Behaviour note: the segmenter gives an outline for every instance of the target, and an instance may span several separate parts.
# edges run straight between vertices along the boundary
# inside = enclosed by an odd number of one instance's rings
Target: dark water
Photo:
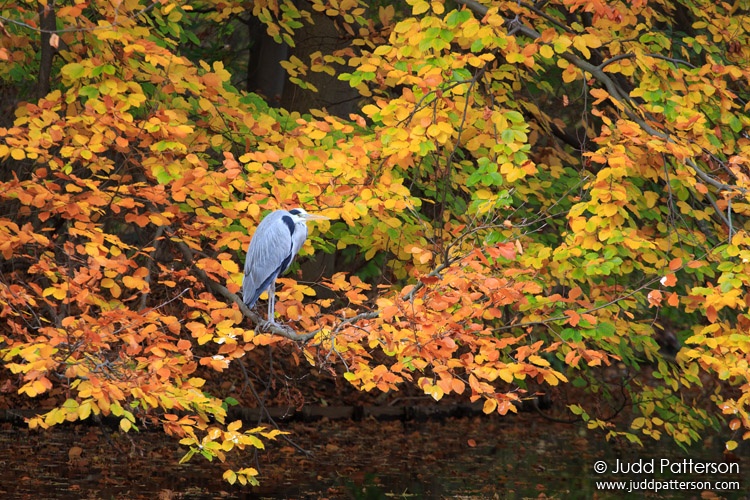
[[[176,465],[185,449],[159,433],[145,432],[126,435],[97,427],[71,426],[46,432],[30,432],[26,429],[8,428],[0,431],[0,498],[160,498],[354,498],[359,499],[410,498],[748,498],[750,461],[742,444],[733,456],[723,455],[723,440],[711,437],[700,446],[685,452],[667,442],[640,448],[608,443],[579,426],[554,424],[536,417],[449,419],[442,422],[411,422],[343,421],[288,424],[293,444],[280,439],[255,456],[247,455],[230,465],[235,468],[251,466],[261,469],[261,487],[232,487],[220,479],[226,464],[210,463],[197,457],[184,466]],[[625,481],[618,490],[608,490],[597,481]],[[712,474],[699,470],[698,462],[711,464],[720,471]],[[608,472],[595,473],[595,463],[602,461]],[[620,473],[613,472],[614,467],[630,469]],[[310,452],[309,456],[299,452],[298,447]],[[627,491],[635,486],[648,490]]]

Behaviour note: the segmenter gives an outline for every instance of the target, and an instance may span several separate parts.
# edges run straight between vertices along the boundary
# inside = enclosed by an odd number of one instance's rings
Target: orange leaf
[[[718,314],[714,306],[708,306],[706,309],[706,317],[711,323],[715,323],[718,318]]]
[[[451,380],[451,388],[454,392],[458,394],[462,394],[464,392],[465,388],[465,383],[459,379],[455,378]]]
[[[422,276],[418,279],[426,285],[429,285],[437,283],[440,279],[439,277],[435,276]]]
[[[584,313],[585,314],[581,314],[582,319],[589,322],[589,324],[594,325],[596,325],[598,322],[597,318],[593,315],[592,314]]]
[[[648,297],[649,305],[655,307],[659,307],[663,298],[662,293],[658,290],[651,290],[653,291],[649,292]]]
[[[498,251],[499,255],[509,260],[514,260],[516,255],[516,248],[515,244],[509,242],[507,243],[498,244],[496,247]]]
[[[572,310],[567,310],[563,313],[570,319],[568,319],[568,323],[572,326],[577,326],[579,323],[580,319],[580,315],[576,312]]]
[[[674,286],[677,282],[676,276],[674,274],[671,274],[664,276],[660,281],[663,286],[665,286],[669,287]]]

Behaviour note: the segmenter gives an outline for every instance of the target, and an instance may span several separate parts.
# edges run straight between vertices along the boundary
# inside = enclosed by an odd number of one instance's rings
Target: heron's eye
[[[298,209],[294,208],[296,209],[292,209],[288,212],[291,214],[299,216],[300,215],[303,213],[302,210]]]

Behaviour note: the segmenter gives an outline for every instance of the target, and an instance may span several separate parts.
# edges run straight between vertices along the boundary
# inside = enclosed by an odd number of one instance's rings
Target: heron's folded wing
[[[252,306],[258,298],[273,282],[289,261],[292,248],[292,237],[289,229],[282,219],[286,212],[277,210],[262,220],[251,240],[246,257],[243,282],[243,299],[248,306]]]

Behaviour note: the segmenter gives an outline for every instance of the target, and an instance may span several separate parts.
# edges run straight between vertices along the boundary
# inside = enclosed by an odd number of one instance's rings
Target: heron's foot
[[[273,319],[272,319],[264,321],[259,325],[261,329],[262,330],[267,331],[271,331],[271,327],[277,326],[281,326]]]

